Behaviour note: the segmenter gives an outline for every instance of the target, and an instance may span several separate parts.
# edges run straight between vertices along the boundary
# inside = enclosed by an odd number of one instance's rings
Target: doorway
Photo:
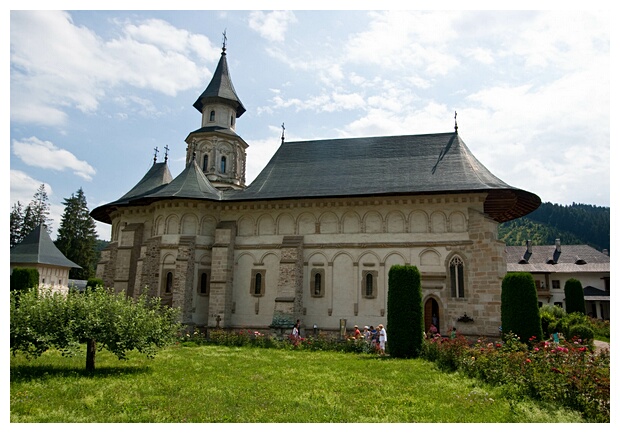
[[[431,325],[434,324],[438,332],[441,332],[441,324],[439,318],[439,305],[437,301],[433,298],[429,298],[424,305],[424,322],[425,332],[429,332]]]

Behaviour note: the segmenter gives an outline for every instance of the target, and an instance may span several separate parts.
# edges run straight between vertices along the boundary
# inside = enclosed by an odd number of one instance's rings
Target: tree
[[[565,282],[564,290],[566,303],[566,312],[569,314],[574,312],[578,312],[584,314],[586,313],[584,295],[582,285],[578,279],[572,278]]]
[[[50,205],[48,196],[45,188],[45,184],[41,184],[33,196],[33,198],[28,206],[30,213],[27,219],[25,214],[24,223],[28,231],[23,236],[27,236],[32,230],[40,225],[44,225],[49,233],[51,234],[52,221],[49,217],[50,211]]]
[[[24,211],[21,204],[18,200],[17,203],[13,204],[10,215],[10,248],[20,243],[23,239],[22,233],[22,229],[24,217]]]
[[[82,269],[72,268],[68,278],[86,280],[94,275],[95,271],[97,253],[96,248],[97,240],[96,225],[94,220],[90,215],[83,189],[79,188],[77,192],[64,200],[65,209],[61,217],[60,227],[55,245],[68,259],[79,265]]]
[[[22,293],[18,303],[14,292],[11,292],[10,321],[10,334],[11,352],[14,354],[19,351],[35,357],[39,356],[50,348],[56,348],[64,354],[74,354],[86,344],[86,371],[94,371],[97,345],[112,352],[120,359],[126,359],[127,351],[136,350],[150,357],[155,355],[157,349],[173,342],[179,332],[178,310],[161,305],[160,299],[143,296],[136,300],[127,297],[123,294],[101,288],[86,293],[70,292],[66,294],[44,290],[39,293],[33,290]]]
[[[414,266],[395,265],[390,268],[388,276],[388,298],[387,302],[388,312],[387,322],[389,333],[389,352],[392,357],[402,358],[417,357],[421,354],[423,339],[423,314],[421,280],[419,270]]]
[[[43,223],[46,228],[47,232],[51,234],[51,227],[52,221],[49,217],[50,209],[49,199],[45,190],[45,184],[41,184],[30,202],[24,209],[19,201],[13,205],[10,215],[10,246],[12,247],[20,242],[33,230]]]
[[[523,343],[528,342],[532,336],[540,342],[543,336],[536,288],[532,274],[525,272],[507,273],[502,281],[501,302],[501,324],[503,334],[512,333],[516,335]]]

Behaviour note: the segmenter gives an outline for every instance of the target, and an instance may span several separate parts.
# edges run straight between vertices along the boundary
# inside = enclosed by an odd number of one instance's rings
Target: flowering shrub
[[[610,335],[610,324],[609,320],[605,320],[594,318],[588,317],[588,319],[596,337],[603,337],[609,341]]]
[[[332,338],[325,334],[321,333],[316,336],[300,337],[295,337],[289,334],[282,338],[276,338],[258,331],[246,330],[237,331],[215,330],[210,330],[208,339],[201,337],[196,337],[196,340],[202,339],[203,344],[208,344],[239,347],[244,346],[297,350],[324,351],[335,351],[353,353],[379,353],[375,345],[363,339],[357,339],[351,338],[343,340]],[[188,334],[181,339],[184,345],[188,345],[191,336]]]
[[[563,341],[559,344],[547,341],[537,342],[535,338],[531,338],[528,345],[521,343],[513,334],[505,335],[505,342],[489,342],[481,338],[471,345],[461,339],[434,338],[425,341],[424,358],[435,362],[442,369],[461,371],[470,376],[504,388],[506,392],[515,397],[525,396],[544,401],[552,401],[578,411],[589,421],[598,422],[610,422],[610,360],[609,351],[594,352],[578,338],[571,341]]]
[[[189,347],[202,345],[206,344],[206,339],[204,333],[203,333],[196,330],[192,332],[185,332],[180,334],[178,338],[178,342],[184,346],[188,346]]]
[[[265,334],[258,331],[246,330],[235,331],[215,330],[211,330],[207,341],[209,344],[238,347],[247,346],[269,348],[274,348],[280,345],[278,341]]]

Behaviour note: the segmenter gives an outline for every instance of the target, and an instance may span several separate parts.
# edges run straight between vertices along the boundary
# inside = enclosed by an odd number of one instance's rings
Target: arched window
[[[370,273],[366,275],[366,297],[371,297],[373,293],[373,277]]]
[[[361,291],[363,298],[377,298],[377,281],[378,271],[363,271],[361,284],[362,283]]]
[[[209,121],[211,122],[215,121],[215,112],[213,109],[210,113]]]
[[[207,171],[208,169],[208,155],[205,154],[203,157],[203,164],[202,169],[203,171]]]
[[[252,275],[250,291],[251,295],[256,296],[263,296],[265,293],[265,270],[260,270],[254,269],[252,271]]]
[[[221,163],[220,172],[222,173],[226,173],[226,157],[224,156],[223,155],[221,159]]]
[[[172,292],[173,280],[173,274],[172,272],[168,272],[166,275],[166,279],[165,290],[166,293],[170,293]]]
[[[309,286],[310,292],[311,297],[324,297],[325,275],[325,270],[321,268],[316,268],[312,269],[311,268]]]
[[[200,279],[199,292],[200,294],[209,295],[209,277],[207,272],[202,272],[201,275]]]
[[[256,295],[260,295],[261,293],[262,279],[262,275],[259,273],[258,272],[255,276],[254,290],[254,294]]]
[[[233,126],[234,126],[234,121],[235,117],[231,115],[230,120],[230,125]]]
[[[458,298],[464,298],[464,267],[463,260],[458,256],[454,256],[450,261],[449,267],[451,290],[451,296]]]
[[[314,276],[314,292],[315,296],[319,296],[321,293],[321,274],[317,272]]]

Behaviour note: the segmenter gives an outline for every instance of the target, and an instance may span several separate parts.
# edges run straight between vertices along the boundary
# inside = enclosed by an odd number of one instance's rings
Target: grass
[[[179,345],[161,351],[153,361],[133,352],[126,361],[120,361],[106,351],[97,353],[97,370],[89,376],[84,369],[84,357],[67,358],[52,350],[33,360],[11,356],[10,421],[16,423],[62,422],[67,423],[127,423],[131,422],[244,423],[455,423],[582,422],[577,413],[528,401],[514,401],[503,396],[501,388],[494,388],[456,373],[445,373],[436,369],[433,363],[422,360],[399,360],[371,355],[215,346],[186,347]]]

